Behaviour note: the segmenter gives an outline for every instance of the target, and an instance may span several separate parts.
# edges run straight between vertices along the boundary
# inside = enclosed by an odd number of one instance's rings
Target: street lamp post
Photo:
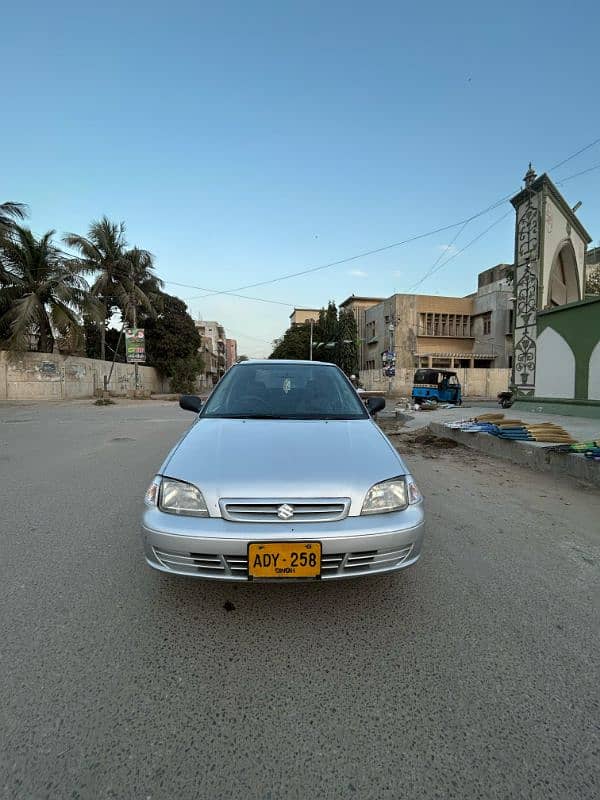
[[[314,322],[312,318],[310,320],[310,359],[312,362],[313,358],[313,326]]]

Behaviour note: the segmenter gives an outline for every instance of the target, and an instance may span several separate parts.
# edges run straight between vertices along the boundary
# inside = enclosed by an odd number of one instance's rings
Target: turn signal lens
[[[422,501],[423,497],[417,485],[412,476],[407,475],[405,478],[407,488],[408,496],[408,504],[414,504]]]
[[[160,485],[160,476],[156,476],[151,483],[148,488],[145,494],[144,501],[147,505],[151,506],[155,506],[158,504],[158,500]]]

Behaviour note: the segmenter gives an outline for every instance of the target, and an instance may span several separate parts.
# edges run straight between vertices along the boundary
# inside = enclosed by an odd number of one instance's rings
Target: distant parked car
[[[197,414],[194,424],[165,460],[146,492],[143,531],[145,557],[150,566],[168,573],[233,581],[299,579],[332,579],[394,571],[413,565],[420,556],[423,537],[424,514],[421,494],[404,462],[370,416],[385,406],[383,398],[369,397],[364,405],[348,379],[335,365],[317,362],[254,360],[232,366],[204,405],[197,396],[182,396],[180,406]]]

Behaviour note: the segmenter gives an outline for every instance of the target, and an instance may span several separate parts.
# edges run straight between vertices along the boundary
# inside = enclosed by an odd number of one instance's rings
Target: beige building
[[[375,298],[363,298],[366,307],[357,311],[360,320],[359,335],[361,342],[361,370],[382,369],[384,352],[395,352],[396,368],[412,368],[420,366],[430,366],[442,368],[495,367],[504,368],[512,365],[512,338],[511,334],[512,290],[509,280],[510,265],[499,265],[480,273],[477,292],[466,297],[396,294],[380,302]],[[349,298],[341,306],[345,308],[353,298]]]
[[[352,295],[339,305],[339,310],[350,310],[354,315],[357,326],[358,339],[361,344],[359,347],[359,369],[366,369],[364,361],[365,348],[361,345],[366,341],[366,329],[365,312],[369,309],[383,302],[385,298],[378,298]]]
[[[290,316],[290,327],[297,325],[301,325],[312,320],[315,324],[319,318],[320,309],[295,308]]]
[[[233,339],[227,338],[225,343],[226,345],[226,369],[228,369],[232,366],[237,362],[238,355],[237,348],[237,340]]]
[[[204,372],[206,380],[215,384],[225,372],[226,368],[226,335],[224,326],[216,321],[211,321],[197,320],[195,325],[202,339],[202,354],[205,366]]]

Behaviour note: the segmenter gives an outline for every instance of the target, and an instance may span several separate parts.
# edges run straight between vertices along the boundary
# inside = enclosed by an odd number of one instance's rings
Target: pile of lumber
[[[551,422],[544,422],[526,423],[519,419],[507,419],[502,413],[491,413],[478,416],[474,421],[477,426],[481,426],[482,430],[503,439],[507,439],[515,441],[523,441],[546,442],[560,444],[575,444],[576,440],[561,426]]]
[[[545,448],[549,451],[565,453],[575,453],[583,455],[589,459],[600,462],[600,437],[594,441],[578,442],[561,426],[551,422],[544,422],[526,423],[519,419],[507,419],[503,413],[486,413],[470,419],[450,423],[448,427],[470,433],[487,433],[506,440],[550,443],[552,446]]]

